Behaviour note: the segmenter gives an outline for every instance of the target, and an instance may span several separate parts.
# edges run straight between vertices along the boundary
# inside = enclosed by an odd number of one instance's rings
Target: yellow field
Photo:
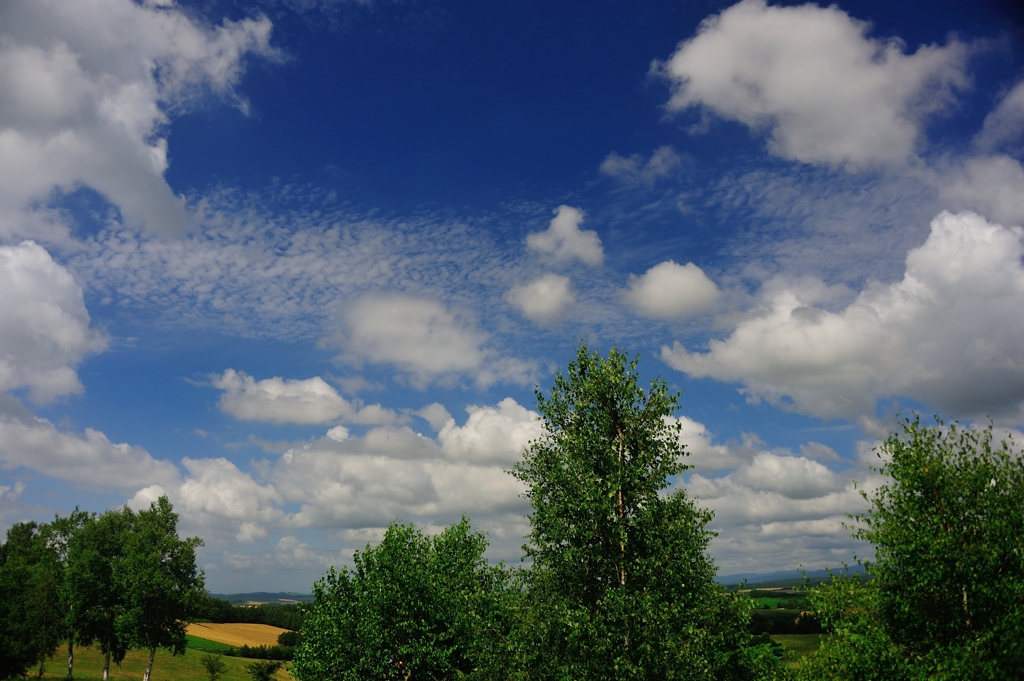
[[[264,645],[269,646],[277,645],[278,636],[288,630],[267,625],[261,624],[229,623],[189,623],[186,634],[199,638],[238,647],[243,645],[254,646]]]

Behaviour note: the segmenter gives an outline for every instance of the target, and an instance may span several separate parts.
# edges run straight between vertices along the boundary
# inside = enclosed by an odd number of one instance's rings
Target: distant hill
[[[808,570],[803,573],[799,570],[793,570],[764,573],[742,573],[727,575],[721,575],[716,578],[717,583],[732,589],[746,579],[746,588],[776,588],[790,586],[798,586],[804,584],[804,573],[813,585],[829,579],[828,573],[826,569],[817,570]],[[862,566],[854,565],[845,570],[842,568],[834,569],[833,573],[838,575],[857,574],[862,572]]]
[[[211,597],[228,601],[233,605],[249,603],[260,603],[283,604],[302,602],[304,603],[313,602],[314,598],[312,594],[306,593],[282,592],[253,592],[249,593],[219,594],[210,594]]]

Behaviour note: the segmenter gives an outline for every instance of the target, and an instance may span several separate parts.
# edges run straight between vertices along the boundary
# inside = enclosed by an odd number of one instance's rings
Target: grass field
[[[187,650],[184,656],[172,656],[169,652],[157,649],[151,681],[202,681],[208,678],[200,662],[204,654],[197,650]],[[103,656],[98,647],[75,648],[74,679],[82,681],[100,681],[102,677]],[[121,667],[111,664],[111,681],[137,681],[142,679],[148,659],[148,651],[129,651]],[[220,656],[227,669],[226,673],[221,677],[221,681],[252,681],[245,667],[253,660]],[[63,680],[66,676],[67,664],[66,645],[47,664],[43,680]],[[292,681],[286,670],[280,670],[275,677],[279,681]],[[38,668],[28,670],[28,677],[35,679]]]
[[[802,659],[808,655],[815,653],[820,646],[822,634],[781,634],[779,635],[771,635],[771,639],[775,642],[783,646],[787,653],[787,661],[790,666],[795,667],[799,667]]]
[[[189,635],[186,635],[187,642],[186,644],[188,648],[197,650],[208,653],[222,653],[228,650],[234,650],[233,646]]]
[[[278,635],[289,630],[262,624],[243,624],[193,623],[188,625],[187,635],[236,647],[244,645],[253,646],[277,646]]]

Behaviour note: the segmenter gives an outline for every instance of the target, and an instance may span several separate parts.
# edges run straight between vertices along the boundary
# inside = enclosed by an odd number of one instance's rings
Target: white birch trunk
[[[143,681],[150,681],[151,673],[155,656],[156,648],[155,646],[150,648],[149,658],[146,669],[144,674]]]
[[[102,677],[103,681],[109,681],[110,658],[111,656],[110,645],[108,642],[107,650],[105,656],[103,671]]]
[[[74,660],[73,643],[73,636],[69,636],[68,649],[68,656],[67,681],[72,681],[73,677],[73,664]]]

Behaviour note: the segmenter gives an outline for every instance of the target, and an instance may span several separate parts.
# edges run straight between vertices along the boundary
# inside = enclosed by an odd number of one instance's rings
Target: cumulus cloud
[[[690,353],[680,343],[662,348],[661,357],[671,366],[690,375],[742,383],[750,399],[763,399],[783,408],[824,418],[872,415],[877,398],[903,395],[956,416],[986,415],[1018,422],[1024,418],[1024,318],[1019,312],[1024,308],[1024,229],[993,224],[973,213],[942,213],[933,220],[928,241],[908,253],[904,278],[896,283],[869,283],[847,308],[834,312],[806,303],[798,290],[777,290],[762,306],[737,323],[727,339],[710,341],[708,353]]]
[[[654,266],[641,276],[630,275],[624,297],[634,311],[642,316],[655,319],[679,320],[709,311],[720,297],[720,290],[706,275],[703,270],[691,262],[681,266],[670,259]]]
[[[328,423],[339,420],[359,424],[379,425],[397,422],[401,418],[395,412],[377,405],[361,406],[345,399],[320,377],[302,380],[285,380],[279,377],[275,377],[258,381],[243,372],[226,369],[223,374],[212,378],[212,385],[224,391],[219,403],[221,409],[238,419],[279,423],[316,424]]]
[[[439,403],[435,402],[413,413],[427,421],[435,431],[440,431],[450,421],[455,422],[450,413],[444,406]]]
[[[869,558],[870,548],[850,538],[849,530],[844,525],[848,513],[856,513],[866,508],[859,489],[874,490],[880,481],[878,474],[866,468],[878,462],[863,455],[872,448],[872,443],[860,442],[856,463],[844,460],[846,470],[838,472],[821,463],[821,459],[837,462],[841,459],[827,446],[812,442],[802,445],[798,456],[787,450],[766,451],[763,442],[754,434],[744,434],[742,444],[727,446],[713,443],[703,425],[682,416],[683,429],[682,440],[692,444],[697,471],[676,482],[715,514],[710,527],[719,533],[712,541],[710,547],[722,574],[733,572],[763,572],[767,569],[836,567],[851,560],[855,553]],[[724,473],[708,474],[725,469]]]
[[[527,245],[528,249],[550,256],[558,261],[578,259],[592,267],[603,263],[603,250],[600,239],[594,231],[579,229],[585,218],[581,210],[563,204],[556,209],[555,215],[546,231],[531,233],[527,236]]]
[[[704,21],[694,37],[683,42],[667,61],[653,66],[673,83],[673,94],[666,107],[675,113],[692,107],[769,132],[769,150],[780,156],[808,163],[855,167],[901,164],[914,155],[924,117],[952,102],[954,89],[966,87],[965,64],[969,49],[954,39],[944,46],[921,46],[912,54],[904,54],[900,41],[867,38],[869,26],[833,6],[824,8],[811,4],[787,7],[769,5],[763,0],[745,0]]]
[[[777,493],[791,499],[815,499],[840,490],[846,485],[832,470],[818,462],[799,456],[780,456],[765,452],[756,455],[751,462],[737,469],[732,475],[736,481],[749,487]]]
[[[575,295],[571,289],[569,277],[550,273],[544,275],[525,285],[513,287],[506,295],[506,300],[522,312],[527,318],[541,325],[552,325],[562,320],[571,310],[576,301]]]
[[[283,527],[328,529],[367,540],[368,535],[396,520],[442,526],[467,513],[480,527],[486,527],[498,544],[492,549],[503,557],[517,556],[522,534],[517,534],[527,503],[520,497],[525,487],[505,471],[519,459],[527,443],[542,433],[536,414],[509,397],[493,406],[467,406],[467,418],[461,425],[448,415],[436,439],[424,436],[405,426],[374,427],[361,436],[348,434],[343,439],[329,436],[291,449],[261,470],[262,476],[287,504],[299,507],[276,522]],[[438,404],[421,411],[436,422],[449,413]]]
[[[169,461],[155,459],[142,448],[124,443],[113,443],[101,432],[88,428],[81,434],[60,431],[48,420],[5,411],[0,413],[0,466],[7,468],[23,467],[89,489],[134,491],[143,486],[159,485],[163,488],[175,489],[180,478],[177,468]]]
[[[180,508],[190,521],[205,527],[222,525],[225,520],[238,529],[234,539],[244,542],[252,542],[266,538],[267,534],[264,524],[278,521],[285,513],[278,507],[283,501],[281,494],[271,485],[262,485],[225,458],[192,459],[187,457],[182,460],[182,464],[189,474],[176,493]]]
[[[26,241],[17,246],[0,246],[0,392],[26,387],[32,400],[44,404],[59,396],[82,392],[82,386],[73,367],[86,355],[101,351],[106,345],[105,335],[90,327],[90,318],[85,306],[82,290],[66,269],[54,262],[47,251],[32,241]]]
[[[635,154],[625,158],[614,152],[610,153],[599,166],[601,172],[629,185],[653,185],[657,180],[673,175],[682,165],[682,160],[671,146],[662,146],[655,150],[651,157],[645,161],[641,155]]]
[[[70,190],[82,185],[92,187],[116,205],[127,222],[141,225],[160,233],[181,233],[187,221],[181,200],[175,196],[162,176],[168,165],[164,128],[171,114],[180,111],[198,96],[208,92],[244,104],[232,91],[241,76],[244,56],[250,52],[274,59],[278,53],[268,44],[272,24],[265,18],[225,21],[218,27],[207,26],[172,5],[140,4],[131,0],[98,0],[86,3],[68,3],[57,0],[11,0],[0,7],[0,206],[21,209],[49,197],[54,188]]]
[[[343,351],[339,359],[354,362],[366,361],[393,365],[410,375],[414,383],[421,387],[435,379],[448,380],[463,375],[473,376],[479,385],[489,385],[499,380],[525,383],[531,379],[535,368],[530,362],[500,357],[494,351],[484,347],[488,337],[469,319],[451,311],[437,301],[396,293],[383,294],[366,294],[353,303],[346,312],[347,334],[328,341],[342,345]]]
[[[745,435],[741,446],[729,446],[722,444],[714,444],[712,435],[703,424],[685,416],[675,417],[670,416],[665,419],[669,425],[679,424],[679,441],[686,449],[687,455],[683,463],[698,471],[716,471],[735,468],[749,460],[753,455],[754,449],[763,443],[752,435]]]
[[[452,417],[439,432],[437,438],[445,458],[469,463],[510,466],[519,460],[523,452],[530,442],[541,437],[544,431],[537,413],[518,404],[512,397],[501,400],[495,407],[469,406],[466,410],[469,416],[464,426],[458,426]]]
[[[299,504],[301,509],[285,518],[287,524],[299,527],[359,528],[385,526],[396,519],[429,518],[443,522],[465,513],[471,516],[490,516],[521,507],[522,486],[497,465],[477,465],[471,459],[486,462],[493,452],[464,449],[461,461],[446,457],[436,441],[417,434],[407,427],[377,427],[360,437],[351,437],[341,442],[326,438],[282,454],[269,475],[287,502]]]
[[[933,180],[938,188],[940,198],[945,205],[957,210],[970,210],[978,212],[1002,224],[1011,225],[1024,223],[1024,169],[1018,161],[1005,155],[995,155],[963,159],[952,165],[937,171]]]
[[[981,149],[989,152],[1004,149],[1008,147],[1013,148],[1024,142],[1024,80],[1009,91],[1002,99],[995,109],[986,117],[982,129],[974,140],[976,145]]]

